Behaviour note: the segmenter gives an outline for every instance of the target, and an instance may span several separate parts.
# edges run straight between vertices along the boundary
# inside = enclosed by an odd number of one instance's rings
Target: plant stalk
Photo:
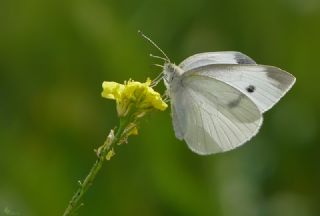
[[[63,215],[64,216],[68,216],[73,215],[83,204],[79,202],[83,196],[91,186],[97,174],[100,170],[102,166],[104,161],[106,160],[106,156],[111,148],[113,146],[117,144],[123,139],[126,134],[127,133],[124,133],[128,124],[128,121],[124,121],[124,119],[120,119],[120,125],[115,136],[113,133],[113,131],[111,131],[108,137],[102,146],[97,150],[97,154],[98,158],[92,167],[90,171],[82,183],[79,180],[79,187],[71,199]]]

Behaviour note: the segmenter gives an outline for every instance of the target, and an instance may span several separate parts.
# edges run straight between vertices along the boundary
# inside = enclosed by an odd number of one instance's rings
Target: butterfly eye
[[[255,91],[255,86],[251,85],[250,85],[246,88],[247,92],[252,93]]]

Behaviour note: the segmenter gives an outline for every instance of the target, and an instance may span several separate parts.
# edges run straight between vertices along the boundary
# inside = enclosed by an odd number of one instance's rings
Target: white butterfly
[[[160,48],[159,49],[166,57],[166,61],[163,72],[164,76],[164,80],[171,103],[172,116],[174,129],[176,137],[181,140],[185,140],[190,149],[199,154],[204,155],[227,151],[240,146],[257,134],[262,123],[263,119],[262,114],[268,110],[279,101],[295,82],[295,77],[285,71],[275,67],[256,64],[254,60],[239,52],[211,52],[196,54],[186,59],[178,65],[173,64]]]

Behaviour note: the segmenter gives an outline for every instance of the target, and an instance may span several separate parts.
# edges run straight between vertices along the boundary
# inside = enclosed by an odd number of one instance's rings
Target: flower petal
[[[120,100],[121,99],[121,95],[125,87],[124,86],[124,85],[114,82],[105,82],[107,81],[103,82],[102,87],[103,88],[102,97],[104,97],[108,99]]]

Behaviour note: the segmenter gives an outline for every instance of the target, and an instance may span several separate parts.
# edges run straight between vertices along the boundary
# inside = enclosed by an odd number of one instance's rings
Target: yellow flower
[[[149,78],[145,83],[142,83],[131,80],[122,84],[114,82],[103,82],[102,86],[103,88],[102,97],[110,99],[116,100],[117,106],[117,111],[119,116],[123,117],[131,115],[135,118],[141,117],[153,109],[157,109],[162,111],[166,109],[168,105],[163,101],[159,93],[155,91],[150,87],[151,81]]]

